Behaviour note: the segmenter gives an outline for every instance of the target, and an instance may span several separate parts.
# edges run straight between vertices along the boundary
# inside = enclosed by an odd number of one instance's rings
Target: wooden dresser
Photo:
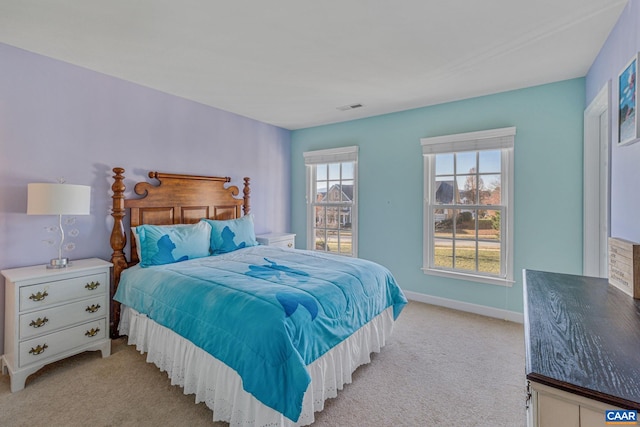
[[[640,300],[635,300],[618,289],[609,285],[606,279],[564,274],[524,270],[524,302],[526,365],[526,376],[530,395],[527,412],[528,426],[605,426],[605,409],[631,409],[640,410]]]

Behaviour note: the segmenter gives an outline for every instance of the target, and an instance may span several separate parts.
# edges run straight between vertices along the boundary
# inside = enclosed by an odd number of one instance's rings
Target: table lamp
[[[58,215],[59,219],[59,224],[60,240],[57,259],[51,259],[50,264],[46,268],[64,268],[70,265],[69,258],[62,258],[62,250],[64,239],[64,231],[62,225],[62,215],[86,215],[90,214],[90,202],[91,186],[75,185],[63,183],[58,184],[54,183],[28,183],[28,192],[27,215]]]

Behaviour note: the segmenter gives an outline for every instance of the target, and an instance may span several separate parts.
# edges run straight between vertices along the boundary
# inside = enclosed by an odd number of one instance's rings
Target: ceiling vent
[[[337,107],[337,109],[341,111],[345,111],[363,107],[363,104],[359,103],[355,103],[357,104],[353,104]]]

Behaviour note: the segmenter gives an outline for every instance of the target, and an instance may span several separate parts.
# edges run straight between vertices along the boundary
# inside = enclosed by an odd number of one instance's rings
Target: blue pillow
[[[217,220],[203,219],[203,221],[211,225],[211,235],[210,244],[212,254],[217,255],[234,251],[246,247],[257,246],[258,244],[255,236],[253,216],[250,214],[237,219],[229,220]]]
[[[210,255],[209,246],[210,241],[211,227],[208,223],[199,222],[191,225],[170,225],[166,226],[144,225],[135,228],[140,242],[140,265],[144,267],[168,264]]]

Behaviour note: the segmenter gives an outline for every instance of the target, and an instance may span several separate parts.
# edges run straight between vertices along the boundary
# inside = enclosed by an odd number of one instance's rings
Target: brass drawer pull
[[[46,343],[43,345],[39,345],[35,348],[31,348],[31,349],[29,352],[29,354],[38,355],[44,352],[48,347]]]
[[[94,304],[90,306],[87,306],[85,310],[86,311],[90,313],[94,313],[99,310],[101,306],[98,304]]]
[[[40,291],[35,294],[31,294],[29,298],[30,299],[34,301],[41,301],[45,299],[48,295],[47,291],[41,292]]]
[[[39,328],[45,325],[49,320],[46,316],[42,319],[38,317],[38,319],[36,320],[32,320],[29,326],[31,326],[35,328]]]
[[[85,336],[92,337],[96,335],[100,330],[99,328],[93,328],[89,331],[86,331],[85,334]]]
[[[287,245],[290,249],[293,245],[290,241]]]
[[[91,291],[96,289],[100,286],[100,282],[97,281],[95,282],[92,281],[91,283],[87,283],[85,286],[85,288]]]

